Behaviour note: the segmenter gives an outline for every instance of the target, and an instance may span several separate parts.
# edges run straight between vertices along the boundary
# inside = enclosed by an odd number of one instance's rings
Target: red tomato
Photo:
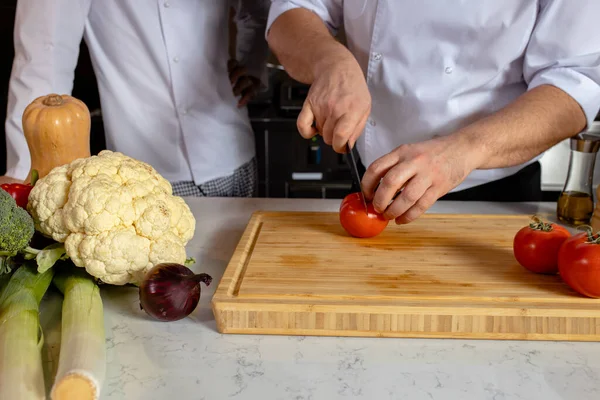
[[[521,266],[534,273],[553,274],[558,272],[558,252],[563,242],[571,236],[569,231],[563,227],[557,224],[545,223],[535,217],[531,224],[520,229],[515,236],[513,242],[513,248],[514,256]]]
[[[389,221],[382,216],[382,214],[377,213],[371,203],[367,203],[367,208],[368,212],[365,211],[360,193],[351,193],[344,198],[341,204],[339,213],[341,225],[349,235],[360,238],[369,238],[379,235],[387,226]]]
[[[26,184],[13,183],[9,184],[4,184],[0,185],[0,187],[11,195],[15,200],[18,206],[22,207],[22,208],[26,209],[28,202],[28,198],[33,186]]]
[[[558,263],[559,273],[563,281],[574,290],[582,295],[593,298],[600,298],[600,240],[597,236],[592,236],[587,233],[581,233],[571,237],[565,241],[558,254]]]

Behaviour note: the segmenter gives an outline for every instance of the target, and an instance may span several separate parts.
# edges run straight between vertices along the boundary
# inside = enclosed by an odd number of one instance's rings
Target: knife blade
[[[346,158],[350,168],[350,170],[354,184],[360,192],[361,198],[366,212],[368,211],[367,206],[366,199],[364,195],[364,192],[362,188],[361,179],[359,172],[355,152],[354,154],[355,149],[351,148],[349,144],[347,144],[347,153]]]

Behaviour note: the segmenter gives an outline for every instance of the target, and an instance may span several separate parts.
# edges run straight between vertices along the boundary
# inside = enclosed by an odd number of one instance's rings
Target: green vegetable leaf
[[[13,274],[15,270],[19,268],[22,262],[16,260],[12,257],[6,256],[0,256],[0,292],[5,278],[9,278]]]
[[[10,274],[13,268],[10,257],[0,255],[0,276]]]
[[[36,255],[36,260],[38,267],[38,272],[43,273],[54,266],[57,261],[67,259],[66,251],[62,243],[56,243],[46,247],[42,250]]]

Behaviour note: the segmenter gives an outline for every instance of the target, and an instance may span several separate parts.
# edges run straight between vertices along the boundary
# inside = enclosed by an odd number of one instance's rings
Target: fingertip
[[[343,145],[338,142],[333,142],[332,146],[335,152],[340,153],[338,154],[343,154],[347,153],[346,145],[344,143]]]
[[[297,128],[300,134],[305,138],[311,138],[316,135],[316,129],[313,124],[314,124],[314,115],[311,110],[308,102],[305,102],[297,118]]]
[[[347,142],[347,144],[350,149],[354,149],[355,145],[356,147],[356,142],[357,138],[351,137],[350,137]]]
[[[316,136],[317,132],[316,129],[312,128],[302,129],[304,128],[299,128],[298,130],[301,136],[305,139],[310,139],[315,136]]]
[[[373,196],[372,203],[374,208],[376,212],[385,216],[385,214],[387,207],[382,206],[381,201],[377,195],[377,193]]]
[[[365,196],[365,199],[370,202],[372,202],[374,197],[375,192],[377,188],[377,185],[374,185],[374,181],[371,175],[371,170],[367,169],[364,174],[361,181],[361,185]]]

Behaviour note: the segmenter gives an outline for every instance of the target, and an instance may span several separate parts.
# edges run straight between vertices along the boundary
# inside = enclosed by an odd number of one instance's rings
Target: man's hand
[[[371,110],[371,97],[361,69],[355,59],[346,59],[344,60],[331,60],[315,73],[315,77],[297,121],[297,127],[301,135],[308,139],[320,132],[325,143],[332,146],[337,153],[345,153],[347,142],[352,148],[363,130]]]
[[[332,146],[337,153],[345,153],[347,142],[352,148],[363,129],[371,109],[371,99],[363,72],[355,58],[347,48],[333,37],[320,17],[310,10],[301,7],[289,10],[278,17],[271,26],[267,39],[271,49],[291,77],[300,82],[311,85],[309,92],[298,118],[297,127],[303,138],[311,138],[318,133],[322,135],[325,143]]]
[[[402,145],[375,161],[368,167],[362,181],[363,188],[367,199],[372,201],[376,211],[382,213],[387,220],[395,219],[397,224],[408,223],[419,217],[435,203],[438,199],[460,184],[471,171],[475,169],[480,162],[480,156],[475,148],[461,136],[453,135],[446,137],[438,138],[414,144]]]
[[[389,219],[395,219],[397,223],[407,223],[416,219],[441,197],[460,184],[472,170],[510,167],[524,163],[563,140],[575,135],[585,127],[585,115],[577,102],[562,90],[549,85],[542,85],[528,91],[502,109],[467,126],[448,136],[401,146],[372,163],[363,177],[363,187],[367,198],[373,201],[375,209]],[[390,203],[402,188],[401,193]]]
[[[249,75],[246,68],[238,63],[238,61],[234,59],[230,59],[228,62],[228,71],[231,84],[232,84],[233,90],[235,96],[242,96],[238,103],[238,107],[242,107],[246,105],[257,92],[260,85],[260,80],[257,78]]]

